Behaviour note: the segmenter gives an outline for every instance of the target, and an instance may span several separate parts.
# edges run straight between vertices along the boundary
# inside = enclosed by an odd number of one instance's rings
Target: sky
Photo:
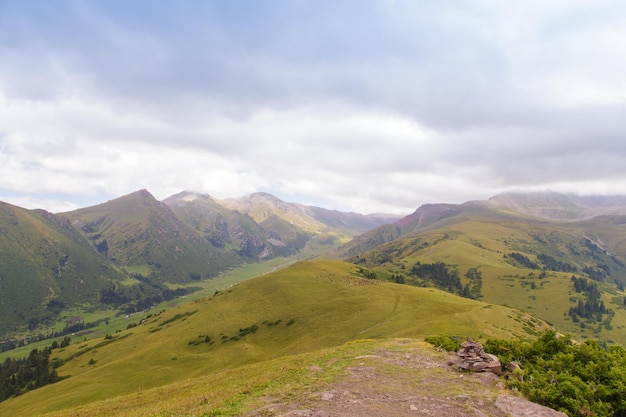
[[[555,191],[584,194],[626,194],[626,2],[619,0],[438,0],[180,0],[0,0],[0,200],[23,207],[60,212],[96,204],[145,188],[160,200],[185,189],[225,199],[263,190],[287,201],[346,211],[408,214],[424,203],[454,203],[487,198],[506,191]]]

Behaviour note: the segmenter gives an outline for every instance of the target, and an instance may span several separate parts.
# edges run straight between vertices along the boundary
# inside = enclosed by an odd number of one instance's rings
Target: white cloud
[[[145,187],[160,199],[187,188],[225,198],[261,190],[343,210],[408,212],[425,202],[457,202],[486,197],[506,189],[555,189],[626,193],[624,108],[626,101],[626,8],[616,1],[501,2],[488,0],[430,3],[397,0],[368,3],[299,2],[286,4],[259,3],[243,11],[221,2],[200,2],[192,5],[114,4],[95,2],[60,2],[55,8],[26,4],[0,6],[0,194],[12,199],[16,193],[53,208],[55,195],[63,208],[66,200],[86,195],[106,199]]]

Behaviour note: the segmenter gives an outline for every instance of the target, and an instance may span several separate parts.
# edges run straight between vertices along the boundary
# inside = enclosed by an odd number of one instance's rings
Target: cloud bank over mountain
[[[192,1],[180,3],[146,1],[126,2],[88,1],[26,2],[8,0],[0,6],[0,200],[57,211],[96,203],[145,187],[161,199],[187,188],[225,198],[263,190],[287,200],[358,212],[408,212],[424,202],[459,202],[516,189],[595,193],[626,193],[626,125],[623,121],[626,105],[626,6],[617,1],[531,1],[515,4],[478,0],[428,3],[408,1]]]

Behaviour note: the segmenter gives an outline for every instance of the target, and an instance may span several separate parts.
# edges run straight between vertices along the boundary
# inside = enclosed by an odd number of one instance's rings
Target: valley
[[[179,297],[188,297],[206,287],[213,288],[212,280],[236,270],[253,271],[244,277],[268,271],[262,264],[270,265],[270,270],[280,264],[317,255],[345,242],[361,232],[394,219],[339,212],[287,203],[265,194],[253,195],[243,202],[221,202],[209,196],[184,192],[159,202],[146,189],[94,206],[66,213],[55,214],[39,210],[28,210],[0,202],[0,316],[0,350],[16,346],[22,341],[63,331],[67,320],[74,316],[91,317],[96,321],[111,319],[111,311],[124,315],[136,314]]]
[[[580,221],[556,221],[503,210],[488,202],[470,202],[456,206],[430,206],[420,208],[412,215],[394,224],[365,233],[343,247],[340,252],[349,261],[368,268],[389,280],[395,275],[414,285],[437,285],[431,278],[415,275],[415,264],[443,263],[454,274],[458,275],[459,287],[451,291],[461,294],[464,286],[480,285],[473,295],[470,291],[466,296],[517,308],[540,317],[554,325],[558,330],[582,339],[597,339],[612,343],[626,344],[626,309],[624,305],[626,273],[622,259],[626,259],[623,243],[625,230],[620,215],[596,217]],[[592,312],[582,319],[570,310],[587,301],[588,294],[575,288],[573,278],[585,280],[598,288],[598,303],[605,305],[605,313],[593,316]],[[478,279],[473,284],[471,278],[474,273]],[[397,231],[395,236],[389,234],[390,229]]]
[[[290,400],[306,397],[315,386],[338,383],[359,359],[392,346],[410,356],[413,349],[429,349],[422,340],[439,334],[484,342],[493,338],[531,342],[549,328],[580,341],[597,340],[605,347],[626,344],[626,229],[621,199],[589,200],[559,195],[507,195],[461,204],[429,204],[402,218],[365,216],[285,203],[264,192],[224,202],[206,196],[184,192],[159,202],[145,190],[96,206],[58,215],[3,204],[0,215],[2,262],[0,273],[4,344],[23,342],[1,354],[0,359],[28,356],[32,349],[43,350],[68,338],[72,343],[50,350],[50,363],[61,380],[0,402],[1,415],[158,415],[177,408],[181,415],[239,415],[263,409],[270,416],[283,411]],[[57,331],[56,337],[38,341],[31,337]],[[277,396],[279,405],[267,404],[268,396]],[[420,356],[438,355],[426,350]]]
[[[481,340],[491,337],[533,337],[549,327],[545,323],[517,310],[462,298],[431,288],[421,288],[382,282],[361,277],[354,265],[337,261],[305,261],[273,273],[246,281],[208,298],[183,304],[162,312],[157,312],[129,329],[117,332],[106,338],[78,339],[67,347],[53,351],[52,361],[62,364],[57,368],[58,375],[66,379],[0,403],[0,412],[16,416],[33,415],[80,406],[130,393],[145,392],[172,384],[171,389],[197,383],[190,380],[215,375],[237,375],[255,364],[268,363],[292,363],[296,355],[311,355],[362,340],[423,337],[439,333],[456,334]]]

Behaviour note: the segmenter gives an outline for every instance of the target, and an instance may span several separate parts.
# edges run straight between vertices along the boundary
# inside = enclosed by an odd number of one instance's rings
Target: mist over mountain
[[[499,194],[489,199],[489,201],[499,207],[532,216],[558,220],[582,220],[604,215],[626,215],[626,196],[613,196],[591,195],[583,196],[553,192],[544,192],[542,193],[507,193]]]

